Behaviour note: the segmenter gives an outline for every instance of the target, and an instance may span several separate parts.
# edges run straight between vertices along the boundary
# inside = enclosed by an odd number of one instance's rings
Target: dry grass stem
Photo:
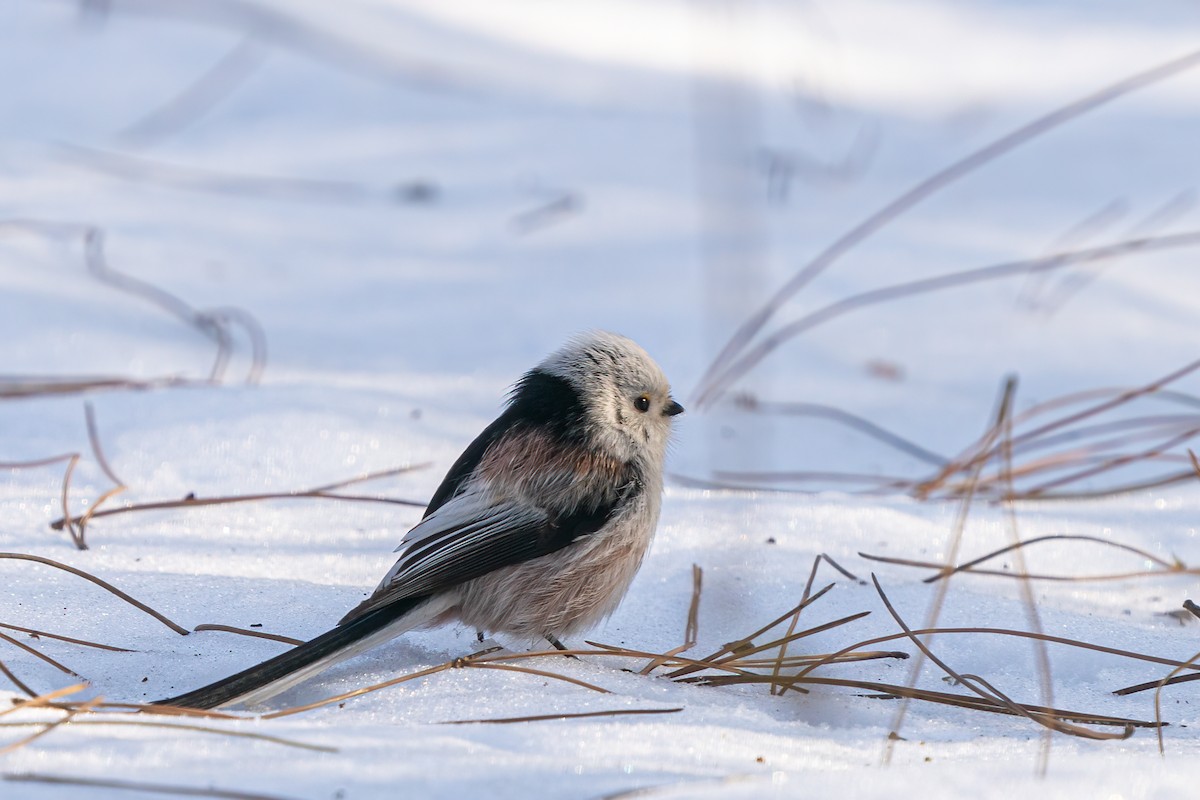
[[[965,686],[987,702],[1002,705],[1013,713],[1059,732],[1083,738],[1096,739],[1127,738],[1132,735],[1133,726],[1126,726],[1124,733],[1115,735],[1092,731],[1066,722],[1055,714],[1031,710],[1014,702],[982,678],[958,673],[936,655],[922,639],[913,632],[892,605],[874,574],[872,577],[876,590],[888,611],[910,640],[925,656],[959,684]]]
[[[598,693],[609,694],[609,690],[584,681],[557,673],[529,667],[525,667],[508,664],[471,660],[459,665],[460,667],[484,669],[491,669],[524,673],[550,679],[563,681]],[[558,655],[563,655],[570,651],[558,651]]]
[[[744,352],[776,314],[811,281],[865,241],[925,200],[979,169],[1063,125],[1123,97],[1185,72],[1200,64],[1200,49],[1127,77],[1053,110],[988,143],[915,184],[840,236],[803,267],[757,311],[741,324],[704,373],[696,394],[699,408],[711,403],[730,382],[726,376],[731,370],[751,357]],[[765,356],[772,348],[767,348],[759,357]]]
[[[0,674],[4,675],[17,689],[32,698],[37,696],[37,693],[17,677],[7,666],[1,659],[0,661]],[[7,712],[0,711],[0,715]]]
[[[1188,575],[1200,574],[1200,568],[1190,568],[1179,564],[1166,569],[1140,570],[1118,573],[1081,576],[1071,576],[1052,574],[1027,573],[1022,575],[1011,571],[956,567],[951,574],[966,574],[1014,579],[1060,582],[1090,582],[1121,581],[1141,578],[1161,576],[1165,574]],[[927,583],[934,583],[947,576],[942,565],[937,562],[860,553],[863,558],[878,562],[896,565],[939,570],[938,574],[922,579]]]
[[[101,701],[99,697],[79,705],[79,707],[68,711],[59,719],[44,723],[40,729],[22,739],[0,748],[0,755],[7,754],[23,747],[59,728],[71,722],[77,714],[85,713]]]
[[[228,632],[246,636],[276,641],[295,646],[301,645],[305,641],[282,635],[219,624],[202,624],[194,627],[192,632],[213,631]]]
[[[1095,247],[1065,251],[1046,256],[1000,263],[897,284],[860,293],[830,304],[782,326],[713,376],[696,403],[704,408],[710,405],[726,393],[731,386],[785,342],[834,319],[863,308],[910,297],[1021,275],[1036,275],[1082,264],[1095,263],[1141,254],[1200,245],[1200,230],[1177,234],[1131,239]]]
[[[692,564],[693,588],[684,630],[684,640],[682,644],[668,651],[664,655],[673,657],[688,650],[695,645],[699,634],[699,623],[698,619],[699,607],[702,591],[703,570],[696,564]],[[664,660],[656,659],[650,661],[640,670],[639,674],[648,675],[663,664]]]
[[[505,718],[487,718],[464,720],[453,720],[434,723],[444,725],[489,724],[507,724],[531,722],[574,719],[639,715],[651,715],[677,713],[684,711],[681,707],[658,709],[624,709],[600,711],[536,715]]]
[[[44,557],[28,554],[0,552],[0,559],[9,559],[29,561],[46,565],[69,573],[85,579],[102,588],[124,601],[156,619],[180,635],[188,635],[189,631],[171,620],[164,615],[139,601],[105,581],[78,568]]]
[[[771,622],[752,633],[746,637],[726,644],[721,648],[708,656],[696,661],[701,664],[711,663],[729,653],[740,653],[750,647],[753,639],[782,623],[792,616],[818,600],[827,592],[832,589],[834,584],[829,584],[814,595]],[[696,670],[694,668],[688,667],[669,674],[669,678],[676,679]]]
[[[61,635],[41,630],[28,628],[4,623],[0,623],[0,629],[5,629],[17,631],[29,634],[32,638],[46,638],[92,648],[118,652],[136,652],[129,649]]]
[[[141,727],[161,730],[194,732],[267,742],[293,748],[316,752],[337,753],[340,749],[330,746],[313,744],[271,735],[246,731],[240,731],[193,724],[179,724],[141,719],[76,719],[71,720],[70,727]],[[43,722],[0,722],[0,728],[16,728],[43,725]]]
[[[261,715],[261,719],[273,719],[296,714],[337,703],[342,703],[350,699],[366,694],[388,688],[410,681],[455,668],[457,662],[451,661],[393,679],[357,689],[331,697],[299,706],[291,707]]]
[[[185,508],[191,508],[282,499],[312,498],[364,502],[375,502],[424,508],[426,503],[402,499],[368,495],[337,494],[336,490],[360,483],[368,482],[427,468],[429,464],[423,463],[379,471],[309,489],[284,492],[232,495],[210,498],[197,498],[193,494],[178,500],[156,501],[97,511],[76,517],[64,517],[53,521],[49,524],[54,530],[69,529],[74,525],[86,524],[90,520],[122,514],[146,511]]]
[[[977,441],[951,460],[934,454],[849,413],[823,406],[767,402],[742,396],[738,406],[751,413],[811,414],[853,427],[939,468],[933,476],[925,478],[827,471],[715,471],[721,487],[744,490],[765,486],[848,483],[869,494],[901,491],[923,500],[933,497],[960,498],[969,494],[994,501],[1086,499],[1159,487],[1195,479],[1197,472],[1190,456],[1176,449],[1200,435],[1200,414],[1152,414],[1094,422],[1093,418],[1149,398],[1198,408],[1200,399],[1168,388],[1170,384],[1200,370],[1199,360],[1139,387],[1075,392],[1038,404],[1011,419],[1009,426],[1024,425],[1024,431],[1011,433],[1005,442],[988,431],[989,445]],[[1108,485],[1094,490],[1076,488],[1086,481],[1115,474],[1128,467],[1162,462],[1186,464],[1187,469],[1136,480],[1110,480]],[[997,476],[974,475],[980,461],[997,464]],[[1061,412],[1046,422],[1041,419],[1052,412]],[[1024,460],[1015,464],[1018,453]]]
[[[12,637],[7,634],[0,632],[0,641],[5,641],[27,652],[46,663],[54,667],[60,671],[73,677],[81,677],[80,675],[49,656],[42,653],[26,643]]]
[[[964,538],[967,518],[974,498],[975,487],[985,462],[977,457],[969,474],[967,492],[959,502],[945,564],[950,565],[956,560]],[[982,453],[990,448],[1003,429],[1004,420],[1009,416],[1016,385],[1014,378],[1008,378],[1003,385],[993,422],[979,443],[977,450]],[[933,628],[940,615],[950,583],[946,580],[938,585],[929,603],[924,628]],[[902,699],[896,712],[891,731],[886,743],[883,757],[884,763],[890,763],[896,739],[903,724],[908,708],[907,699]],[[919,652],[910,669],[907,683],[914,687],[928,655],[924,642],[917,639]],[[883,595],[877,580],[872,576],[878,592]]]
[[[56,241],[77,241],[82,243],[84,264],[92,279],[113,289],[144,300],[212,339],[216,346],[214,361],[208,377],[209,383],[221,383],[233,351],[233,325],[239,327],[250,341],[251,363],[246,376],[246,383],[257,383],[266,364],[266,340],[262,327],[253,316],[242,310],[229,308],[206,310],[195,309],[183,300],[161,288],[114,269],[107,260],[104,230],[93,225],[42,220],[13,218],[0,221],[0,233],[30,234]],[[170,379],[157,379],[155,384]]]
[[[172,376],[149,379],[115,376],[26,376],[0,375],[0,399],[15,399],[42,396],[57,396],[98,391],[140,391],[212,384],[208,380],[201,381]]]
[[[111,779],[53,775],[37,773],[3,773],[2,779],[9,782],[36,783],[64,786],[74,786],[179,796],[215,798],[222,800],[291,800],[279,795],[269,795],[233,790],[226,790],[209,787],[194,787]]]
[[[54,702],[61,698],[77,693],[86,689],[89,684],[79,683],[70,686],[61,688],[41,695],[33,695],[27,700],[14,701],[14,705],[8,709],[0,710],[0,717],[22,710],[41,707],[53,707]]]

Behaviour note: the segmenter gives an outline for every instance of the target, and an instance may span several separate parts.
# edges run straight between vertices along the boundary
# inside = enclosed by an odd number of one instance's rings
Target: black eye
[[[648,395],[643,394],[636,399],[634,404],[636,409],[640,412],[647,412],[650,407],[650,399]]]

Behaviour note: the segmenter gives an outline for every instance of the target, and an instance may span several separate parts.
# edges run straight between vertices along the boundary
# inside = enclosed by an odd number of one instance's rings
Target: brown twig
[[[698,620],[699,606],[702,590],[703,570],[696,564],[692,564],[693,587],[691,599],[685,623],[684,640],[682,644],[668,651],[664,655],[673,657],[692,648],[698,639]],[[642,675],[648,675],[664,663],[664,659],[654,659],[649,662],[638,672]]]
[[[15,751],[48,734],[58,728],[71,722],[77,714],[86,713],[102,700],[98,697],[80,704],[78,708],[69,710],[59,719],[45,723],[39,730],[20,740],[4,747],[0,747],[0,755]]]
[[[80,683],[61,688],[44,694],[32,694],[29,700],[14,701],[14,705],[7,709],[0,710],[0,717],[22,710],[43,707],[53,707],[53,703],[60,698],[83,691],[88,685],[84,683]]]
[[[658,709],[624,709],[588,712],[564,713],[502,718],[488,718],[444,721],[432,724],[449,725],[486,724],[507,724],[558,720],[635,715],[651,715],[677,713],[684,711],[681,707]]]
[[[33,690],[13,673],[1,659],[0,661],[0,674],[2,674],[20,691],[32,698],[37,696],[37,692]],[[0,715],[6,712],[0,711]]]
[[[28,644],[21,641],[0,631],[0,641],[5,641],[25,651],[62,672],[76,678],[81,677],[80,675],[49,656],[42,653]]]
[[[818,569],[823,560],[849,579],[857,581],[858,579],[838,564],[826,554],[822,553],[815,557],[801,597],[801,605],[791,617],[784,639],[790,639],[794,632],[803,609],[803,603],[809,599]],[[773,670],[773,676],[778,676],[783,668],[787,655],[788,641],[780,646]],[[787,687],[779,687],[777,692],[774,683],[771,688],[771,693],[781,695],[785,692]]]
[[[76,718],[71,721],[71,727],[110,727],[117,726],[144,727],[172,731],[197,732],[267,742],[289,747],[316,752],[337,753],[340,749],[330,746],[313,744],[257,732],[232,730],[186,723],[179,724],[141,719],[84,719]],[[15,728],[43,724],[38,722],[0,722],[0,728]],[[106,705],[97,703],[97,706]],[[73,710],[67,707],[66,711]]]
[[[1200,63],[1200,51],[1192,52],[1130,76],[1056,109],[1003,135],[924,179],[842,234],[800,270],[757,311],[738,328],[707,369],[697,390],[698,406],[705,406],[720,388],[718,372],[738,357],[778,311],[810,282],[849,252],[926,199],[995,160],[1063,125],[1113,101],[1184,72]],[[739,361],[745,362],[748,356],[743,355]]]
[[[1069,724],[1052,714],[1034,711],[1014,702],[982,678],[958,673],[936,655],[920,637],[914,634],[891,603],[876,576],[872,575],[872,580],[881,599],[889,613],[915,646],[931,661],[959,684],[966,687],[985,700],[1006,707],[1013,713],[1059,732],[1090,739],[1127,738],[1132,735],[1133,727],[1127,725],[1123,734],[1104,734]]]
[[[181,635],[187,635],[189,631],[171,620],[164,615],[134,598],[107,582],[78,568],[40,556],[17,553],[6,553],[0,552],[0,559],[9,559],[29,561],[46,565],[72,574],[85,579],[102,588],[154,618]]]
[[[213,631],[228,632],[246,636],[276,641],[295,646],[301,645],[305,641],[287,636],[220,624],[202,624],[194,627],[192,632]]]
[[[26,633],[35,638],[46,638],[98,649],[116,652],[136,652],[129,649],[61,635],[41,630],[4,623],[0,623],[0,628]]]
[[[54,775],[38,773],[4,773],[0,778],[9,782],[36,783],[65,786],[78,786],[105,789],[195,797],[219,798],[223,800],[288,800],[282,796],[221,789],[209,787],[194,787],[110,779]]]
[[[421,508],[426,507],[426,503],[397,498],[336,493],[334,490],[355,484],[372,481],[426,468],[429,464],[423,463],[370,473],[353,478],[305,490],[221,496],[212,498],[199,498],[192,495],[176,500],[150,502],[108,509],[77,517],[64,517],[52,521],[49,527],[59,530],[84,521],[128,513],[183,508],[192,508],[283,499],[328,499],[359,502],[375,502]]]

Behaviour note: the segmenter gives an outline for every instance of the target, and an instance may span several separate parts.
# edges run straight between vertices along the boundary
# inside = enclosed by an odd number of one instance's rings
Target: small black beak
[[[674,416],[684,412],[684,407],[677,402],[673,400],[665,406],[662,413],[666,416]]]

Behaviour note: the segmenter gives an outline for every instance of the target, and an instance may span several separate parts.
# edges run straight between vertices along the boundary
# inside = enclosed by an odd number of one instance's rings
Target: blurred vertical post
[[[719,352],[737,326],[760,306],[771,287],[766,253],[765,191],[753,160],[762,143],[762,111],[757,87],[750,78],[755,53],[752,30],[745,18],[757,12],[756,3],[742,0],[693,0],[690,10],[694,51],[693,92],[694,167],[699,253],[704,283],[705,350],[711,357]],[[707,458],[709,470],[755,465],[762,468],[772,462],[771,423],[758,416],[751,426],[747,417],[732,414],[728,398],[705,415]],[[767,370],[755,371],[756,392],[769,391]]]

